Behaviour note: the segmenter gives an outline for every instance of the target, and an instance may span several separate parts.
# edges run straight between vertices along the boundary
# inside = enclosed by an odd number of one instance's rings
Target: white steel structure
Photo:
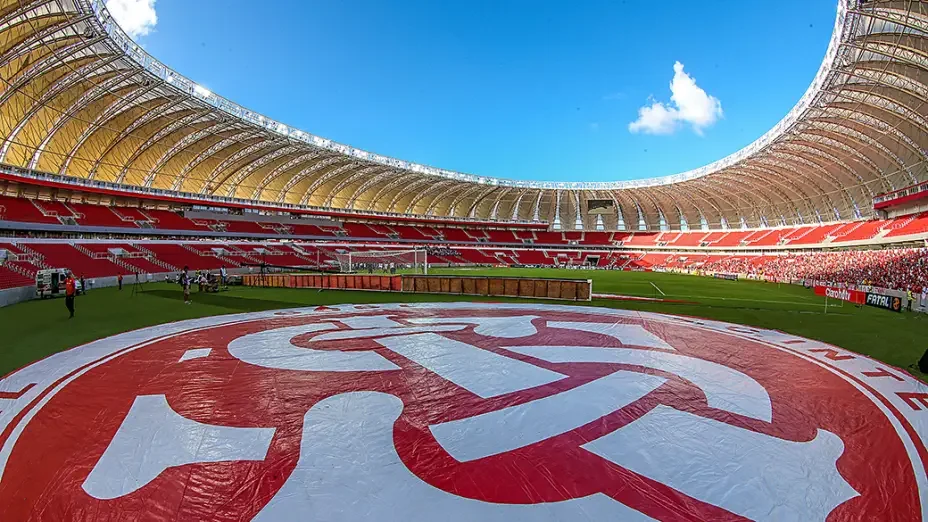
[[[114,23],[101,0],[0,0],[0,163],[4,172],[33,179],[54,177],[78,184],[127,187],[138,192],[187,196],[207,203],[256,202],[286,207],[345,209],[382,215],[407,214],[488,220],[555,221],[590,230],[713,228],[734,228],[850,220],[871,216],[874,196],[928,179],[928,2],[912,0],[838,0],[831,41],[817,76],[795,107],[773,128],[744,149],[704,167],[660,178],[611,182],[545,182],[517,181],[447,171],[364,151],[296,129],[239,106],[175,72],[140,48]],[[600,216],[588,214],[584,205],[591,199],[615,201],[615,213]]]

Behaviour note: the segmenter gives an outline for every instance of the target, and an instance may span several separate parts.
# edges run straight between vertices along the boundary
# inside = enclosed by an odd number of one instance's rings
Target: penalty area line
[[[666,296],[666,295],[657,285],[650,281],[649,280],[650,285],[659,292],[662,296]]]

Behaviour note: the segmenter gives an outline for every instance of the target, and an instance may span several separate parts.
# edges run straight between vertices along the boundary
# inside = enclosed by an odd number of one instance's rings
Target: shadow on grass
[[[303,307],[308,306],[306,302],[273,300],[257,298],[249,298],[224,294],[191,292],[191,299],[194,304],[204,304],[237,311],[259,311],[277,309]],[[173,300],[183,303],[183,295],[181,290],[170,290],[158,289],[145,291],[144,295]]]

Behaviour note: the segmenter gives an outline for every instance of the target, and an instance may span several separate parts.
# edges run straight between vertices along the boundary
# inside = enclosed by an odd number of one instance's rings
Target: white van
[[[65,295],[65,283],[69,270],[64,268],[56,268],[52,269],[47,269],[39,270],[36,274],[36,294],[38,298],[52,297],[60,295]],[[75,289],[77,294],[82,293],[82,290],[79,279],[75,279]]]

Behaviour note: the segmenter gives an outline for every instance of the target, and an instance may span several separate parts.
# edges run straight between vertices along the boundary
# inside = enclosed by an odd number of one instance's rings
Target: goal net
[[[340,253],[336,254],[336,258],[339,264],[341,272],[350,273],[403,273],[428,274],[427,250],[423,249],[414,249],[412,250],[377,250]]]

